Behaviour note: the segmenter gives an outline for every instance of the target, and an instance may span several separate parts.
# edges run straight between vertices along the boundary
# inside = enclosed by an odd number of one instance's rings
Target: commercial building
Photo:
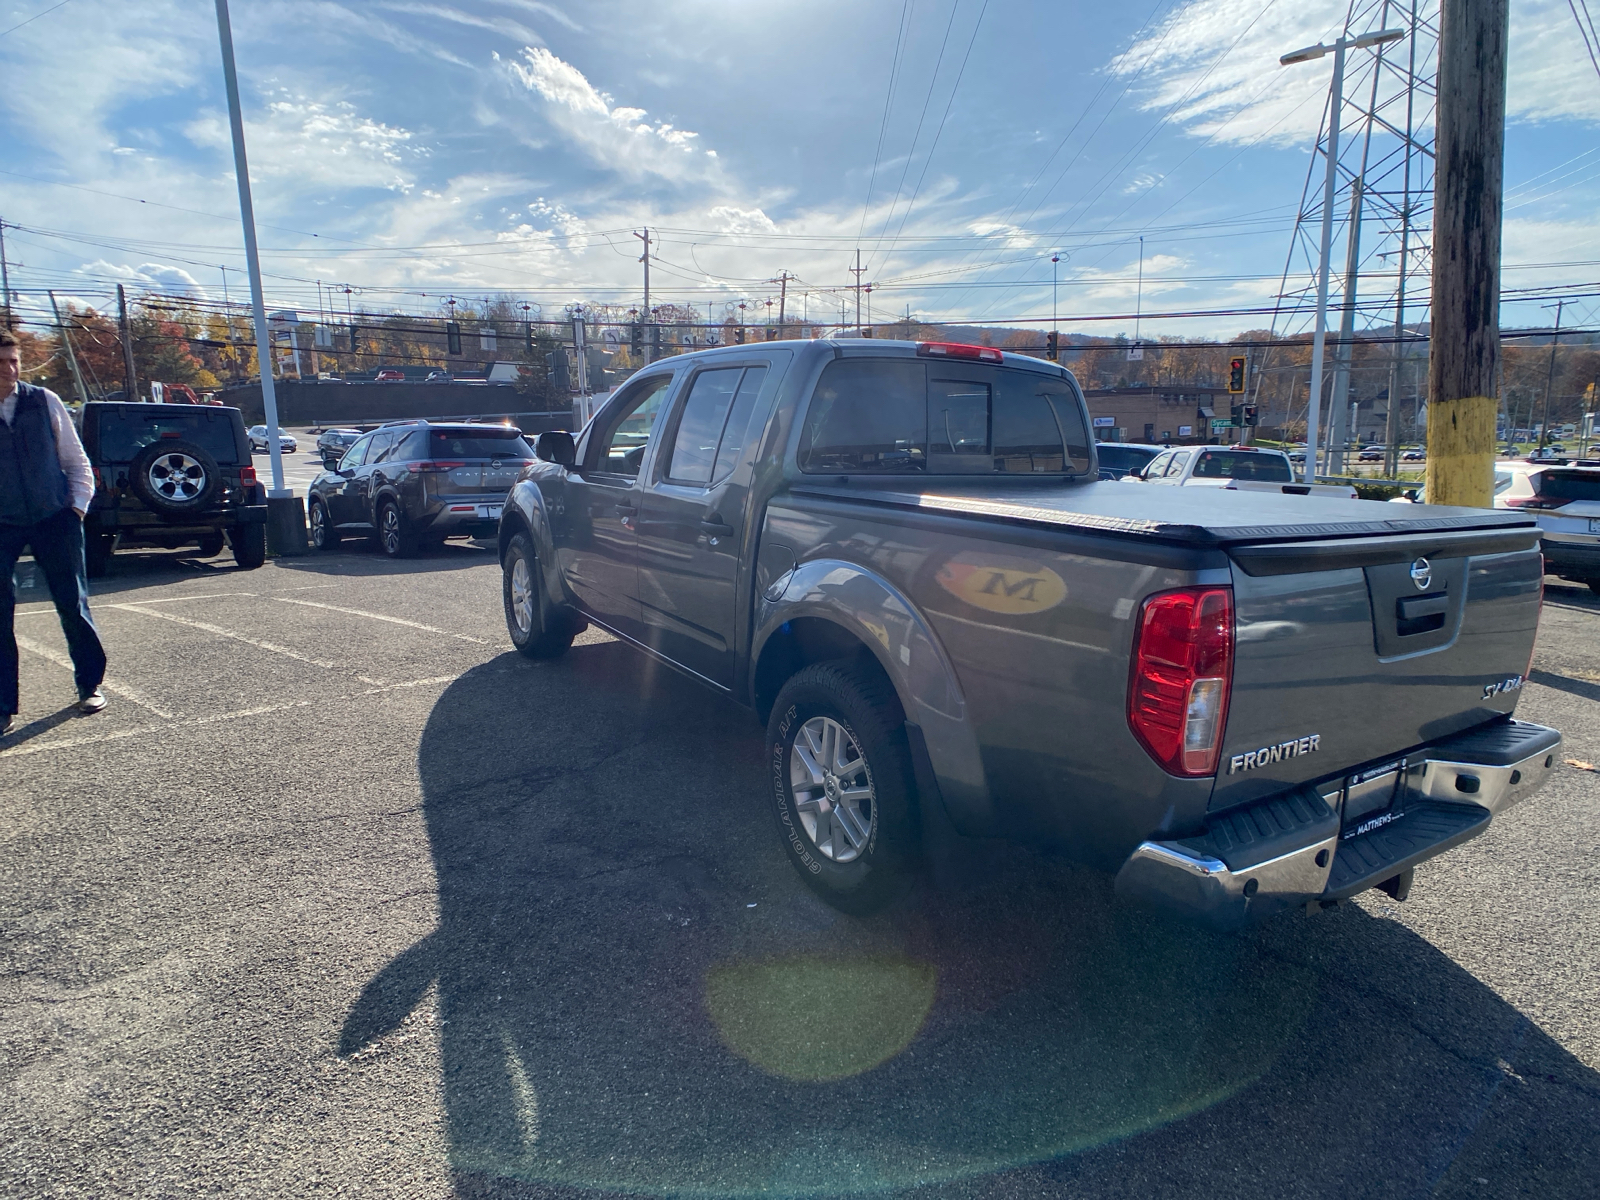
[[[1085,390],[1085,396],[1097,441],[1186,444],[1229,443],[1237,441],[1238,430],[1230,424],[1234,398],[1225,389],[1194,386],[1157,387],[1143,386]]]

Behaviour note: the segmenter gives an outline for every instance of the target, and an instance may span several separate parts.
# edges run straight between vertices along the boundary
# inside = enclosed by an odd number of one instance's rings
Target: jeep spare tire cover
[[[164,438],[140,450],[130,465],[129,484],[137,496],[159,514],[170,517],[187,517],[205,509],[215,496],[220,486],[220,470],[214,457],[200,445],[180,439]]]

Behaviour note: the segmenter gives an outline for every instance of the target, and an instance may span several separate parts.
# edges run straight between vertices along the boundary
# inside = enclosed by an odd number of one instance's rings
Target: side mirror
[[[1405,499],[1414,503],[1418,502],[1419,496],[1419,489],[1407,489],[1402,494]]]
[[[576,462],[575,442],[568,431],[547,431],[538,436],[534,450],[536,457],[541,460],[569,467]]]
[[[341,456],[332,454],[325,454],[322,461],[324,469],[331,471],[336,470],[340,461]]]

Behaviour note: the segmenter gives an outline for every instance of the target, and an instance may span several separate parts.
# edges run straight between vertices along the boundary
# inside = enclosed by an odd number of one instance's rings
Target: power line
[[[858,242],[864,232],[865,223],[869,212],[871,199],[889,119],[907,26],[907,20],[911,7],[911,0],[903,0],[902,9],[891,66],[883,114],[867,191],[857,236]]]
[[[6,36],[70,3],[70,0],[59,0],[59,2],[44,10],[5,30],[0,32],[0,37]]]

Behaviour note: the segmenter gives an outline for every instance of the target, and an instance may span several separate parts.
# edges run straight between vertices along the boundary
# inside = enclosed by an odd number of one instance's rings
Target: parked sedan
[[[319,454],[325,458],[331,455],[336,457],[340,455],[361,436],[361,431],[353,428],[331,428],[324,431],[318,438],[317,447]]]
[[[403,371],[396,369],[380,369],[374,377],[374,381],[382,383],[395,382],[405,382],[405,375]]]
[[[269,453],[268,428],[264,425],[256,425],[247,430],[253,453],[264,454]],[[279,436],[279,453],[294,453],[298,447],[297,439],[280,429]]]

